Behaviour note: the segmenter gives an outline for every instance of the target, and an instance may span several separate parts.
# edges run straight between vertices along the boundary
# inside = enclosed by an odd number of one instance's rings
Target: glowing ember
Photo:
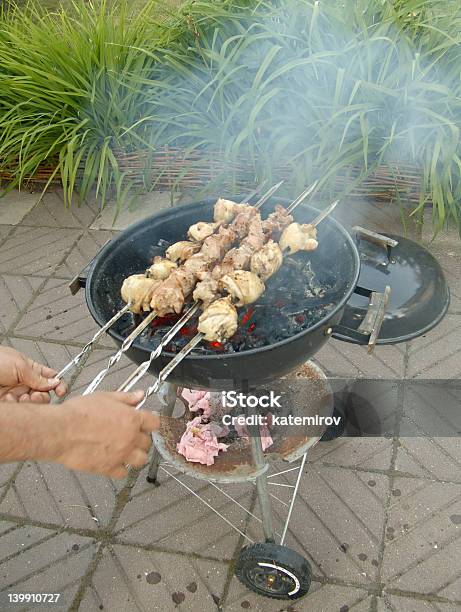
[[[208,342],[207,345],[211,348],[222,352],[223,351],[225,350],[225,345],[217,341],[213,341],[215,342]]]
[[[246,324],[251,318],[253,315],[255,310],[254,307],[250,307],[243,316],[240,323],[242,325]]]

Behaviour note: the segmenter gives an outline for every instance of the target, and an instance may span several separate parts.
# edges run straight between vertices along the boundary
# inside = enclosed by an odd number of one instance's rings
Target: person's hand
[[[0,401],[48,403],[50,399],[49,391],[54,390],[58,397],[64,396],[67,391],[67,384],[55,378],[57,371],[34,361],[14,349],[6,347],[0,347]]]
[[[128,473],[127,466],[140,467],[146,464],[151,441],[150,433],[159,427],[159,416],[144,410],[135,411],[134,408],[143,396],[143,391],[130,393],[114,392],[100,392],[67,400],[60,407],[59,418],[62,425],[62,448],[53,459],[71,469],[100,474],[113,478],[124,478]]]

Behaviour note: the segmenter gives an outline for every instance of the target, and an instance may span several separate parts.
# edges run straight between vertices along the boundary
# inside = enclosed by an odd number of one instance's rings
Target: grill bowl
[[[360,270],[360,260],[357,248],[347,231],[335,219],[327,218],[318,226],[319,248],[311,254],[312,266],[315,272],[326,269],[340,281],[340,291],[334,307],[326,316],[311,327],[303,330],[287,339],[259,348],[233,353],[221,353],[210,355],[189,354],[169,377],[170,381],[183,386],[219,390],[246,388],[269,382],[286,374],[312,357],[329,338],[328,329],[341,320],[345,306],[356,286]],[[99,326],[104,325],[123,304],[120,295],[120,289],[123,279],[148,267],[153,256],[161,252],[156,245],[160,239],[173,242],[183,239],[189,226],[199,220],[212,220],[214,199],[207,199],[191,204],[172,208],[161,212],[130,226],[103,248],[96,257],[86,282],[86,301],[91,314]],[[139,364],[147,359],[154,346],[144,337],[136,339],[126,354],[134,363]],[[131,315],[125,315],[108,332],[119,346],[123,343]],[[299,206],[295,213],[295,219],[300,222],[309,222],[320,212],[311,206]],[[151,366],[152,373],[157,374],[175,355],[165,351]],[[286,204],[285,199],[271,198],[262,209],[263,216],[269,214],[277,203]]]

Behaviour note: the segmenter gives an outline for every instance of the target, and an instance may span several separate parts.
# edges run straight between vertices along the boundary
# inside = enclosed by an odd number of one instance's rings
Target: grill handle
[[[377,233],[371,230],[366,229],[360,226],[355,226],[352,228],[355,233],[357,242],[358,242],[359,246],[361,241],[365,241],[381,247],[385,249],[387,254],[388,262],[393,264],[392,253],[392,249],[398,245],[398,241],[382,234]]]
[[[81,288],[85,288],[88,275],[92,268],[99,253],[94,256],[86,266],[78,273],[76,275],[69,284],[69,289],[72,295],[75,295]],[[111,241],[108,239],[101,248],[100,251]]]
[[[358,286],[355,289],[355,293],[369,298],[369,303],[367,311],[360,324],[356,329],[340,324],[331,327],[328,331],[334,338],[345,341],[350,341],[368,346],[368,353],[371,353],[375,348],[384,319],[387,305],[389,301],[391,290],[390,286],[386,286],[385,291],[380,293]]]

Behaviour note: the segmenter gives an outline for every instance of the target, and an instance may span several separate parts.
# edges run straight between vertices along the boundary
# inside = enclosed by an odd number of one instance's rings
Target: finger
[[[8,393],[14,396],[17,401],[19,400],[22,395],[31,393],[30,392],[30,388],[28,386],[24,385],[18,385],[14,387],[12,387],[9,389]]]
[[[15,395],[11,393],[7,393],[4,398],[5,401],[10,402],[17,402],[18,400],[18,399]]]
[[[57,371],[45,365],[41,364],[39,364],[41,368],[41,374],[46,378],[55,378],[57,374]]]
[[[131,452],[127,459],[127,463],[133,467],[141,467],[146,464],[148,460],[148,456],[146,452],[140,449],[136,449]]]
[[[160,415],[156,412],[148,411],[144,410],[140,410],[139,413],[140,423],[140,427],[141,431],[148,433],[158,430],[160,423]]]
[[[58,397],[62,397],[66,395],[68,391],[68,386],[66,382],[61,380],[61,381],[58,386],[54,389],[54,391]]]
[[[30,395],[31,402],[43,404],[50,403],[50,397],[49,393],[41,392],[32,392]]]
[[[152,441],[151,436],[144,433],[139,433],[136,439],[136,445],[138,448],[147,452],[150,448],[152,444]]]
[[[118,392],[104,393],[108,398],[114,401],[121,402],[128,405],[132,406],[136,406],[140,402],[143,397],[144,393],[141,391],[128,392],[130,393],[122,392]]]
[[[127,477],[128,475],[128,470],[123,466],[118,467],[120,468],[115,468],[108,473],[108,477],[115,479],[123,479]]]
[[[21,382],[25,383],[32,389],[39,391],[49,391],[55,388],[59,385],[60,381],[55,378],[49,378],[42,375],[42,366],[36,362],[32,362],[30,361],[25,362],[21,370]]]
[[[25,393],[20,396],[18,401],[21,402],[29,402],[31,399],[29,394],[27,393]]]

